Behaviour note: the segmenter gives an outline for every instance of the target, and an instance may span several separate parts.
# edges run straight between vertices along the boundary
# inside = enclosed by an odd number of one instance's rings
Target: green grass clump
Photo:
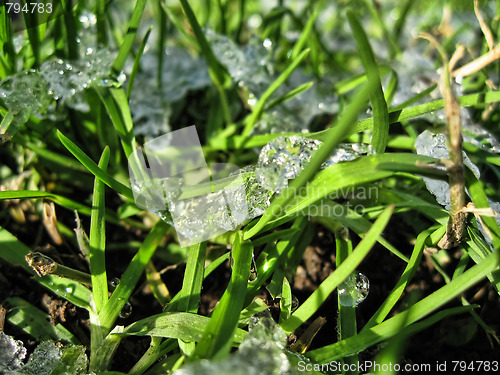
[[[483,131],[465,139],[462,147],[481,172],[480,180],[466,169],[467,203],[463,237],[457,247],[438,250],[438,244],[448,230],[450,214],[427,189],[423,177],[446,181],[453,169],[438,168],[447,162],[415,153],[415,138],[426,129],[447,133],[448,121],[435,113],[451,106],[441,98],[438,69],[446,65],[460,43],[466,43],[467,55],[457,62],[461,66],[488,52],[488,44],[471,9],[463,4],[431,2],[355,1],[276,1],[271,9],[258,1],[116,1],[92,0],[73,5],[66,1],[60,17],[16,33],[22,19],[11,20],[5,7],[0,7],[0,160],[0,279],[12,284],[27,275],[34,280],[36,297],[21,288],[0,294],[0,327],[9,333],[23,332],[39,341],[58,340],[64,344],[83,345],[88,355],[88,367],[80,373],[111,374],[162,374],[198,364],[200,359],[226,364],[253,324],[252,316],[271,315],[290,340],[284,349],[295,374],[301,361],[310,360],[312,372],[322,372],[332,360],[347,365],[341,373],[356,374],[352,367],[362,358],[393,364],[403,362],[413,334],[440,328],[458,314],[477,330],[462,345],[471,345],[472,339],[487,341],[497,351],[500,344],[493,321],[479,311],[500,307],[500,228],[493,209],[498,211],[500,170],[498,131],[500,91],[496,90],[497,61],[492,61],[458,82],[456,100],[459,105]],[[141,91],[147,74],[155,78],[147,83],[155,93],[145,117],[161,112],[161,122],[173,131],[196,124],[207,162],[230,163],[243,167],[257,163],[259,149],[280,136],[301,136],[323,142],[302,171],[281,194],[274,194],[266,211],[230,232],[186,248],[180,247],[173,227],[154,214],[135,205],[127,161],[137,147],[161,134],[151,125],[144,131],[138,102],[149,94]],[[359,268],[376,279],[384,272],[369,264],[376,258],[385,259],[395,282],[368,296],[371,305],[345,306],[330,297],[342,282]],[[295,280],[307,249],[313,245],[332,255],[332,270],[295,307]],[[98,61],[87,82],[68,67],[60,87],[46,78],[45,67],[57,63],[78,65],[78,61],[91,61],[98,51],[109,51],[109,61]],[[45,291],[74,306],[80,319],[73,327],[42,312],[40,302]],[[376,153],[322,169],[323,163],[342,142],[369,142]],[[60,264],[59,272],[40,273],[29,267],[24,257],[49,243],[55,250],[45,252]],[[205,69],[177,77],[166,69],[175,63],[175,48],[184,50]],[[126,370],[119,365],[129,353],[123,348],[136,337],[151,338]],[[498,40],[500,22],[492,7],[482,9],[491,38]],[[410,32],[430,32],[439,44],[441,55],[425,40],[412,38]],[[335,320],[333,332],[319,317],[334,300],[328,320]],[[35,75],[40,85],[16,84],[23,75]],[[217,285],[211,313],[205,307],[211,285]],[[73,279],[74,272],[88,273],[90,283]],[[327,232],[333,238],[331,248],[320,241]],[[168,89],[182,93],[170,102]],[[122,318],[130,307],[140,315]],[[177,270],[176,280],[160,269]],[[423,293],[414,292],[419,282],[426,284]],[[355,193],[360,191],[377,191],[375,196]],[[426,13],[425,24],[415,15]],[[63,90],[70,79],[77,84]],[[426,86],[414,90],[415,81]],[[420,57],[432,68],[424,69]],[[88,318],[88,329],[80,323]],[[187,193],[198,194],[195,186]]]

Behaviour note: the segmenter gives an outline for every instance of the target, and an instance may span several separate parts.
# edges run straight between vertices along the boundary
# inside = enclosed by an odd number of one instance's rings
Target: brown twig
[[[485,37],[487,43],[490,50],[491,52],[494,48],[494,40],[492,34],[479,10],[479,0],[474,0],[474,11],[477,19],[480,25],[480,27]]]
[[[438,51],[441,55],[443,62],[443,70],[439,87],[443,96],[445,113],[448,125],[448,139],[449,161],[447,164],[447,169],[450,188],[450,217],[445,236],[439,241],[438,245],[440,248],[447,249],[457,246],[461,240],[465,227],[465,223],[466,215],[463,210],[465,206],[465,180],[462,149],[462,139],[460,106],[453,93],[450,72],[450,67],[446,53],[436,40],[430,34],[423,34],[422,37],[428,40]]]

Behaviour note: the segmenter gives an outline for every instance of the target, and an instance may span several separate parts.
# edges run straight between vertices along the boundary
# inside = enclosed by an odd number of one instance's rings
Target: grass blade
[[[151,258],[166,232],[169,227],[169,225],[160,219],[151,231],[142,244],[136,255],[134,256],[126,270],[120,279],[120,282],[104,307],[99,314],[99,320],[105,331],[109,331],[116,320],[123,307],[132,293],[144,269]]]
[[[299,54],[290,64],[285,70],[267,89],[262,95],[255,106],[252,113],[249,115],[245,121],[245,126],[242,135],[244,140],[248,137],[253,127],[257,121],[260,117],[266,105],[270,98],[277,89],[286,82],[286,81],[302,61],[306,58],[310,51],[308,48]],[[240,147],[244,145],[241,144]]]
[[[113,177],[103,170],[74,143],[68,138],[58,131],[58,136],[61,142],[83,165],[93,174],[104,182],[109,187],[125,197],[133,201],[134,199],[133,193],[131,189],[113,178]]]
[[[145,7],[147,3],[147,0],[137,0],[135,7],[133,11],[132,16],[129,23],[126,35],[121,46],[117,56],[113,64],[112,69],[113,74],[118,75],[123,69],[128,56],[132,48],[139,26]]]
[[[271,204],[256,225],[249,229],[245,234],[244,238],[247,239],[252,237],[258,233],[274,216],[274,210],[278,209],[282,210],[288,202],[292,199],[293,195],[289,192],[295,192],[300,191],[315,174],[324,160],[329,156],[332,151],[343,138],[346,134],[348,127],[352,125],[360,111],[364,107],[366,99],[371,91],[371,84],[369,84],[358,92],[329,134],[323,145],[314,153],[306,169],[301,172],[292,182],[289,188],[274,198]]]
[[[234,262],[232,269],[231,280],[225,292],[213,313],[209,323],[201,339],[196,348],[194,355],[195,358],[222,358],[229,353],[237,326],[240,314],[243,307],[251,264],[253,249],[250,241],[243,241],[242,233],[238,232],[232,249]]]
[[[49,340],[60,340],[68,342],[78,346],[80,343],[78,339],[60,323],[53,325],[49,322],[49,315],[23,299],[18,297],[6,298],[5,302],[10,306],[6,319],[12,324],[16,326],[35,338],[40,341]]]
[[[312,351],[306,354],[314,363],[325,363],[365,349],[370,346],[387,339],[397,334],[400,330],[402,320],[407,320],[407,324],[412,324],[423,318],[455,298],[468,289],[483,279],[488,274],[492,272],[499,274],[500,254],[496,253],[492,253],[480,263],[474,266],[438,290],[415,304],[409,309],[408,313],[401,313],[353,337]],[[432,321],[430,324],[434,324],[436,320],[441,319],[446,316],[451,312],[459,313],[470,310],[471,306],[467,306],[441,311],[431,317]],[[420,326],[415,325],[414,331]],[[425,325],[425,321],[418,324]]]
[[[199,341],[211,318],[200,315],[184,312],[167,312],[148,317],[133,323],[125,328],[119,335],[124,336],[128,335],[145,336],[159,337],[180,339],[186,342],[193,341]],[[234,340],[235,343],[240,343],[247,332],[241,329],[237,328],[235,333]]]
[[[387,224],[394,210],[394,206],[388,206],[380,215],[365,236],[352,253],[328,278],[323,281],[320,285],[311,295],[281,326],[286,332],[291,333],[314,314],[316,312],[317,306],[321,305],[340,283],[346,279],[364,259],[375,243]]]
[[[384,320],[400,298],[406,286],[414,275],[422,257],[425,242],[428,237],[434,230],[434,228],[430,228],[425,231],[421,232],[417,238],[412,255],[398,282],[387,298],[362,329],[362,332],[380,323]]]
[[[99,313],[108,300],[108,293],[107,278],[105,260],[105,204],[104,183],[96,177],[94,184],[94,193],[93,197],[89,244],[90,254],[90,266],[92,285],[92,293],[97,313]],[[106,170],[110,155],[109,148],[105,147],[98,165],[102,170]]]
[[[206,252],[206,241],[189,247],[188,257],[183,280],[183,285],[181,290],[167,307],[167,311],[180,311],[182,312],[197,313],[200,301],[200,295],[202,287],[202,283],[204,278],[204,267]]]
[[[389,118],[387,105],[381,83],[377,64],[370,44],[366,34],[353,12],[350,9],[347,13],[348,19],[356,41],[358,49],[368,80],[374,88],[371,94],[371,100],[373,112],[373,132],[372,145],[377,153],[383,153],[387,145],[389,130]]]

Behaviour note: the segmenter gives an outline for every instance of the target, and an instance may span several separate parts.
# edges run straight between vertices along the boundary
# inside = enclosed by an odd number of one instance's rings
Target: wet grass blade
[[[169,225],[160,219],[145,239],[140,248],[129,264],[126,270],[120,279],[120,282],[104,307],[99,314],[99,320],[104,331],[109,331],[116,320],[122,309],[131,295],[144,269],[156,250],[169,227]]]
[[[428,230],[421,232],[417,238],[410,260],[396,285],[384,302],[365,325],[361,332],[365,331],[374,326],[381,323],[387,316],[399,300],[406,286],[414,275],[419,265],[421,260],[426,239],[433,232],[434,228],[429,228]]]
[[[338,313],[338,334],[339,340],[342,340],[357,334],[356,306],[343,306],[340,300],[340,295],[337,295]],[[336,251],[336,256],[335,260],[337,269],[345,261],[352,252],[352,242],[348,236],[348,234],[343,232],[347,228],[338,228],[334,233],[335,237]],[[343,359],[344,364],[350,366],[358,362],[358,358],[357,354],[352,355]],[[344,373],[347,375],[357,375],[358,373],[356,366],[348,368],[350,369]]]
[[[223,68],[215,56],[200,26],[192,9],[187,0],[180,0],[180,3],[200,47],[203,55],[207,62],[209,69],[210,75],[218,91],[220,96],[222,109],[227,126],[232,123],[228,99],[225,92],[225,87],[229,79]]]
[[[401,313],[353,337],[319,349],[314,350],[306,354],[314,363],[325,363],[363,350],[375,344],[388,339],[400,332],[401,322],[406,320],[410,330],[414,332],[432,324],[450,314],[468,311],[475,306],[469,306],[450,309],[439,312],[426,320],[418,323],[417,322],[438,309],[445,304],[459,296],[463,292],[476,284],[484,278],[488,274],[492,272],[499,274],[500,254],[496,253],[492,253],[480,263],[474,266],[435,292],[423,299],[413,305],[407,313]]]
[[[248,137],[253,127],[263,113],[266,104],[277,89],[284,84],[293,72],[304,59],[306,58],[310,51],[308,48],[299,54],[290,64],[285,70],[266,90],[259,99],[252,112],[245,120],[245,126],[242,135],[244,140]]]
[[[58,131],[58,136],[62,144],[94,175],[100,179],[108,186],[116,192],[133,201],[134,199],[133,193],[131,189],[113,178],[113,177],[103,170],[74,143],[68,138]]]
[[[148,317],[131,324],[124,329],[123,333],[117,335],[125,336],[130,335],[159,337],[180,339],[184,341],[199,341],[211,318],[200,315],[184,312],[167,312]],[[241,329],[237,328],[234,337],[234,343],[240,343],[247,332]]]
[[[206,241],[189,247],[188,256],[183,281],[183,285],[181,290],[167,307],[167,311],[177,311],[193,313],[197,313],[200,302],[200,295],[204,276],[206,249]]]
[[[10,306],[6,317],[9,322],[27,333],[39,341],[52,340],[56,341],[61,340],[64,342],[69,342],[75,345],[79,345],[80,343],[78,339],[69,331],[65,327],[59,323],[52,325],[49,321],[50,316],[47,314],[23,299],[18,297],[10,297],[4,301]]]
[[[242,232],[238,232],[232,249],[232,253],[234,261],[230,282],[225,292],[214,311],[206,329],[200,341],[197,346],[194,354],[194,358],[209,358],[211,359],[224,358],[230,351],[245,297],[247,284],[250,271],[253,249],[251,243],[243,240]]]
[[[403,109],[394,109],[389,112],[389,123],[393,124],[412,119],[424,114],[440,110],[444,108],[444,103],[442,99]],[[282,136],[299,135],[303,137],[325,141],[330,133],[334,131],[335,125],[329,129],[309,134],[297,133],[281,133],[258,135],[254,135],[244,143],[244,148],[248,149],[256,147],[261,147],[278,137]],[[460,96],[456,98],[461,107],[465,107],[500,102],[500,91],[488,91],[490,92]],[[373,128],[374,121],[373,117],[355,122],[347,131],[346,137],[368,130]],[[242,136],[236,135],[232,137],[233,144],[238,144],[243,141]],[[227,144],[223,142],[217,146],[217,142],[212,142],[211,147],[219,147],[226,150]]]
[[[363,260],[369,252],[386,226],[394,210],[394,206],[388,206],[374,223],[366,235],[354,250],[336,270],[326,279],[319,286],[309,297],[281,326],[287,333],[291,333],[312,316],[339,284],[345,280],[349,275],[353,273],[356,268]]]
[[[20,266],[33,275],[35,280],[59,296],[69,301],[79,307],[86,309],[90,309],[89,300],[90,302],[90,291],[82,285],[71,280],[58,277],[53,275],[49,275],[42,277],[35,275],[35,271],[29,266],[25,260],[25,256],[32,251],[25,244],[20,241],[13,235],[5,229],[0,226],[0,258],[14,265]]]
[[[147,3],[147,0],[137,0],[136,4],[131,17],[126,34],[117,56],[112,66],[112,70],[113,74],[118,75],[124,69],[125,63],[132,48],[139,26],[145,7]]]
[[[127,89],[126,95],[127,99],[130,99],[131,94],[135,80],[135,78],[140,67],[140,61],[142,57],[148,40],[153,29],[152,25],[146,33],[139,47],[138,51],[134,60],[134,64],[128,80]]]
[[[347,13],[348,19],[356,41],[358,49],[368,80],[373,86],[373,90],[370,96],[374,115],[373,120],[373,130],[372,145],[377,153],[383,153],[387,145],[389,130],[389,118],[387,105],[381,83],[377,63],[367,36],[361,25],[353,12],[349,10]]]
[[[94,184],[94,189],[91,220],[89,245],[90,253],[90,266],[92,285],[92,293],[97,313],[101,311],[108,299],[108,291],[105,256],[105,186],[103,182],[96,177]],[[110,153],[107,147],[103,151],[98,167],[105,171],[108,165]]]
[[[274,198],[271,204],[256,225],[249,229],[245,234],[245,239],[251,238],[259,232],[270,221],[275,217],[274,210],[278,209],[282,212],[287,204],[293,197],[293,192],[297,192],[301,190],[312,177],[316,174],[324,160],[327,158],[336,146],[345,136],[348,129],[354,122],[359,113],[365,105],[367,97],[372,90],[372,86],[369,82],[364,88],[359,91],[352,100],[348,107],[341,116],[337,123],[329,133],[327,138],[322,145],[313,155],[307,167],[291,182],[290,187]]]
[[[314,82],[310,81],[312,82],[307,82],[293,89],[287,93],[272,100],[271,100],[266,108],[266,111],[268,111],[274,107],[285,102],[310,89],[314,84]]]

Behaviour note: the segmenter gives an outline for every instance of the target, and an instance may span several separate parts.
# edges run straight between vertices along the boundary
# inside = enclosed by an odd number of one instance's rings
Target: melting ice
[[[417,154],[433,157],[437,159],[442,159],[449,158],[449,154],[446,142],[446,136],[443,134],[433,134],[430,130],[426,130],[417,137],[415,144]],[[436,198],[437,202],[449,210],[450,206],[449,185],[447,181],[440,180],[427,177],[423,177],[425,183],[427,188]],[[478,167],[471,162],[465,152],[463,152],[463,159],[464,165],[470,169],[479,180],[480,174]]]
[[[256,176],[259,183],[265,188],[278,193],[288,186],[288,180],[295,178],[305,167],[309,162],[313,154],[320,146],[322,142],[316,140],[298,136],[282,136],[275,139],[262,148],[259,157],[256,169]],[[374,153],[373,149],[371,145],[342,143],[336,148],[328,159],[320,167],[325,168],[339,162],[354,160],[360,156]]]
[[[226,359],[219,361],[213,361],[203,360],[188,364],[182,368],[174,372],[173,375],[217,375],[221,374],[244,375],[295,375],[301,373],[296,366],[292,366],[287,356],[285,348],[287,337],[284,331],[270,318],[265,317],[260,319],[253,317],[249,328],[249,332],[240,345],[237,351],[229,355]]]

